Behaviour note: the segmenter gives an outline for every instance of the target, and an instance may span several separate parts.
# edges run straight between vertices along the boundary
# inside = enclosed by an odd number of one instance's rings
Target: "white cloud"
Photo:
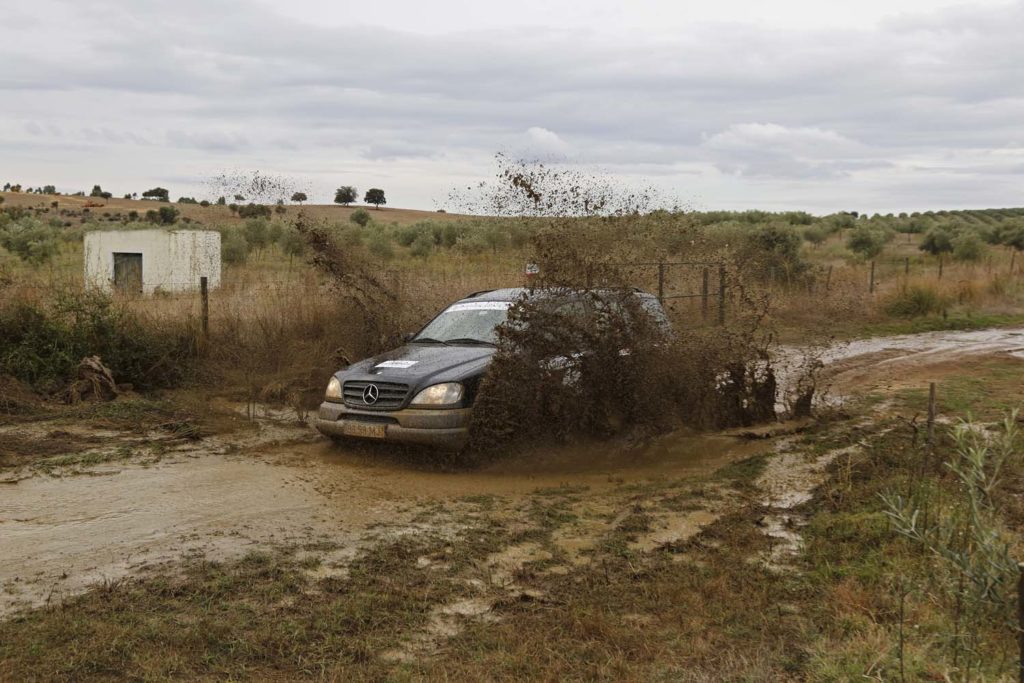
[[[228,165],[309,176],[323,199],[340,183],[388,182],[389,203],[429,208],[452,187],[489,176],[494,152],[511,151],[587,164],[645,183],[653,177],[685,201],[691,191],[705,206],[831,209],[860,205],[863,210],[1020,203],[1020,147],[1024,129],[1024,1],[930,10],[931,0],[866,0],[865,19],[850,25],[826,3],[726,0],[707,10],[677,9],[696,4],[643,0],[633,14],[622,3],[600,0],[575,24],[568,4],[548,3],[549,14],[515,9],[522,21],[506,21],[507,12],[479,2],[466,17],[448,0],[418,11],[436,23],[421,31],[381,13],[372,31],[339,21],[354,14],[352,3],[311,0],[292,9],[240,0],[97,0],[86,5],[67,0],[38,0],[31,12],[18,6],[0,29],[0,176],[28,184],[107,185],[123,193],[166,178],[197,178]],[[627,15],[645,30],[627,30],[615,22]],[[173,193],[197,194],[202,187],[180,187]],[[411,0],[396,0],[388,7],[409,9]],[[601,33],[601,26],[617,31],[613,42]],[[779,21],[762,22],[767,11]]]
[[[569,145],[556,133],[546,128],[534,126],[526,130],[527,152],[550,155],[563,155],[569,151]]]

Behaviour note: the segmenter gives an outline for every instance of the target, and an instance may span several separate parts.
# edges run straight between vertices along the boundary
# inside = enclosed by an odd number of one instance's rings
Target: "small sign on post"
[[[530,262],[526,264],[524,272],[527,282],[532,282],[540,272],[540,268],[538,264]]]

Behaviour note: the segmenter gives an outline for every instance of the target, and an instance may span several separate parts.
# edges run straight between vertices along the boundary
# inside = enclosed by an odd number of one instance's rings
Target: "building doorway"
[[[141,293],[143,281],[142,276],[142,253],[121,253],[113,252],[114,275],[113,279],[115,289],[121,293],[132,294]]]

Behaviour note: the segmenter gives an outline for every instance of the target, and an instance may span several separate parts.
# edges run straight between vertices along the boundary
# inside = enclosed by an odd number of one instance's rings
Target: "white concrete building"
[[[200,288],[200,277],[207,276],[210,289],[219,286],[221,273],[221,237],[219,232],[206,230],[180,230],[155,228],[146,230],[91,231],[86,233],[84,239],[84,269],[86,285],[107,291],[122,290],[127,292],[151,294],[157,291],[177,292]]]

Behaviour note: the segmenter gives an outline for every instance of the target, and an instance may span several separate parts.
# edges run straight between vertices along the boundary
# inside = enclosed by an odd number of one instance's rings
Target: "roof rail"
[[[474,292],[464,298],[473,298],[483,294],[485,294],[498,290],[492,289],[487,290],[482,290]]]

